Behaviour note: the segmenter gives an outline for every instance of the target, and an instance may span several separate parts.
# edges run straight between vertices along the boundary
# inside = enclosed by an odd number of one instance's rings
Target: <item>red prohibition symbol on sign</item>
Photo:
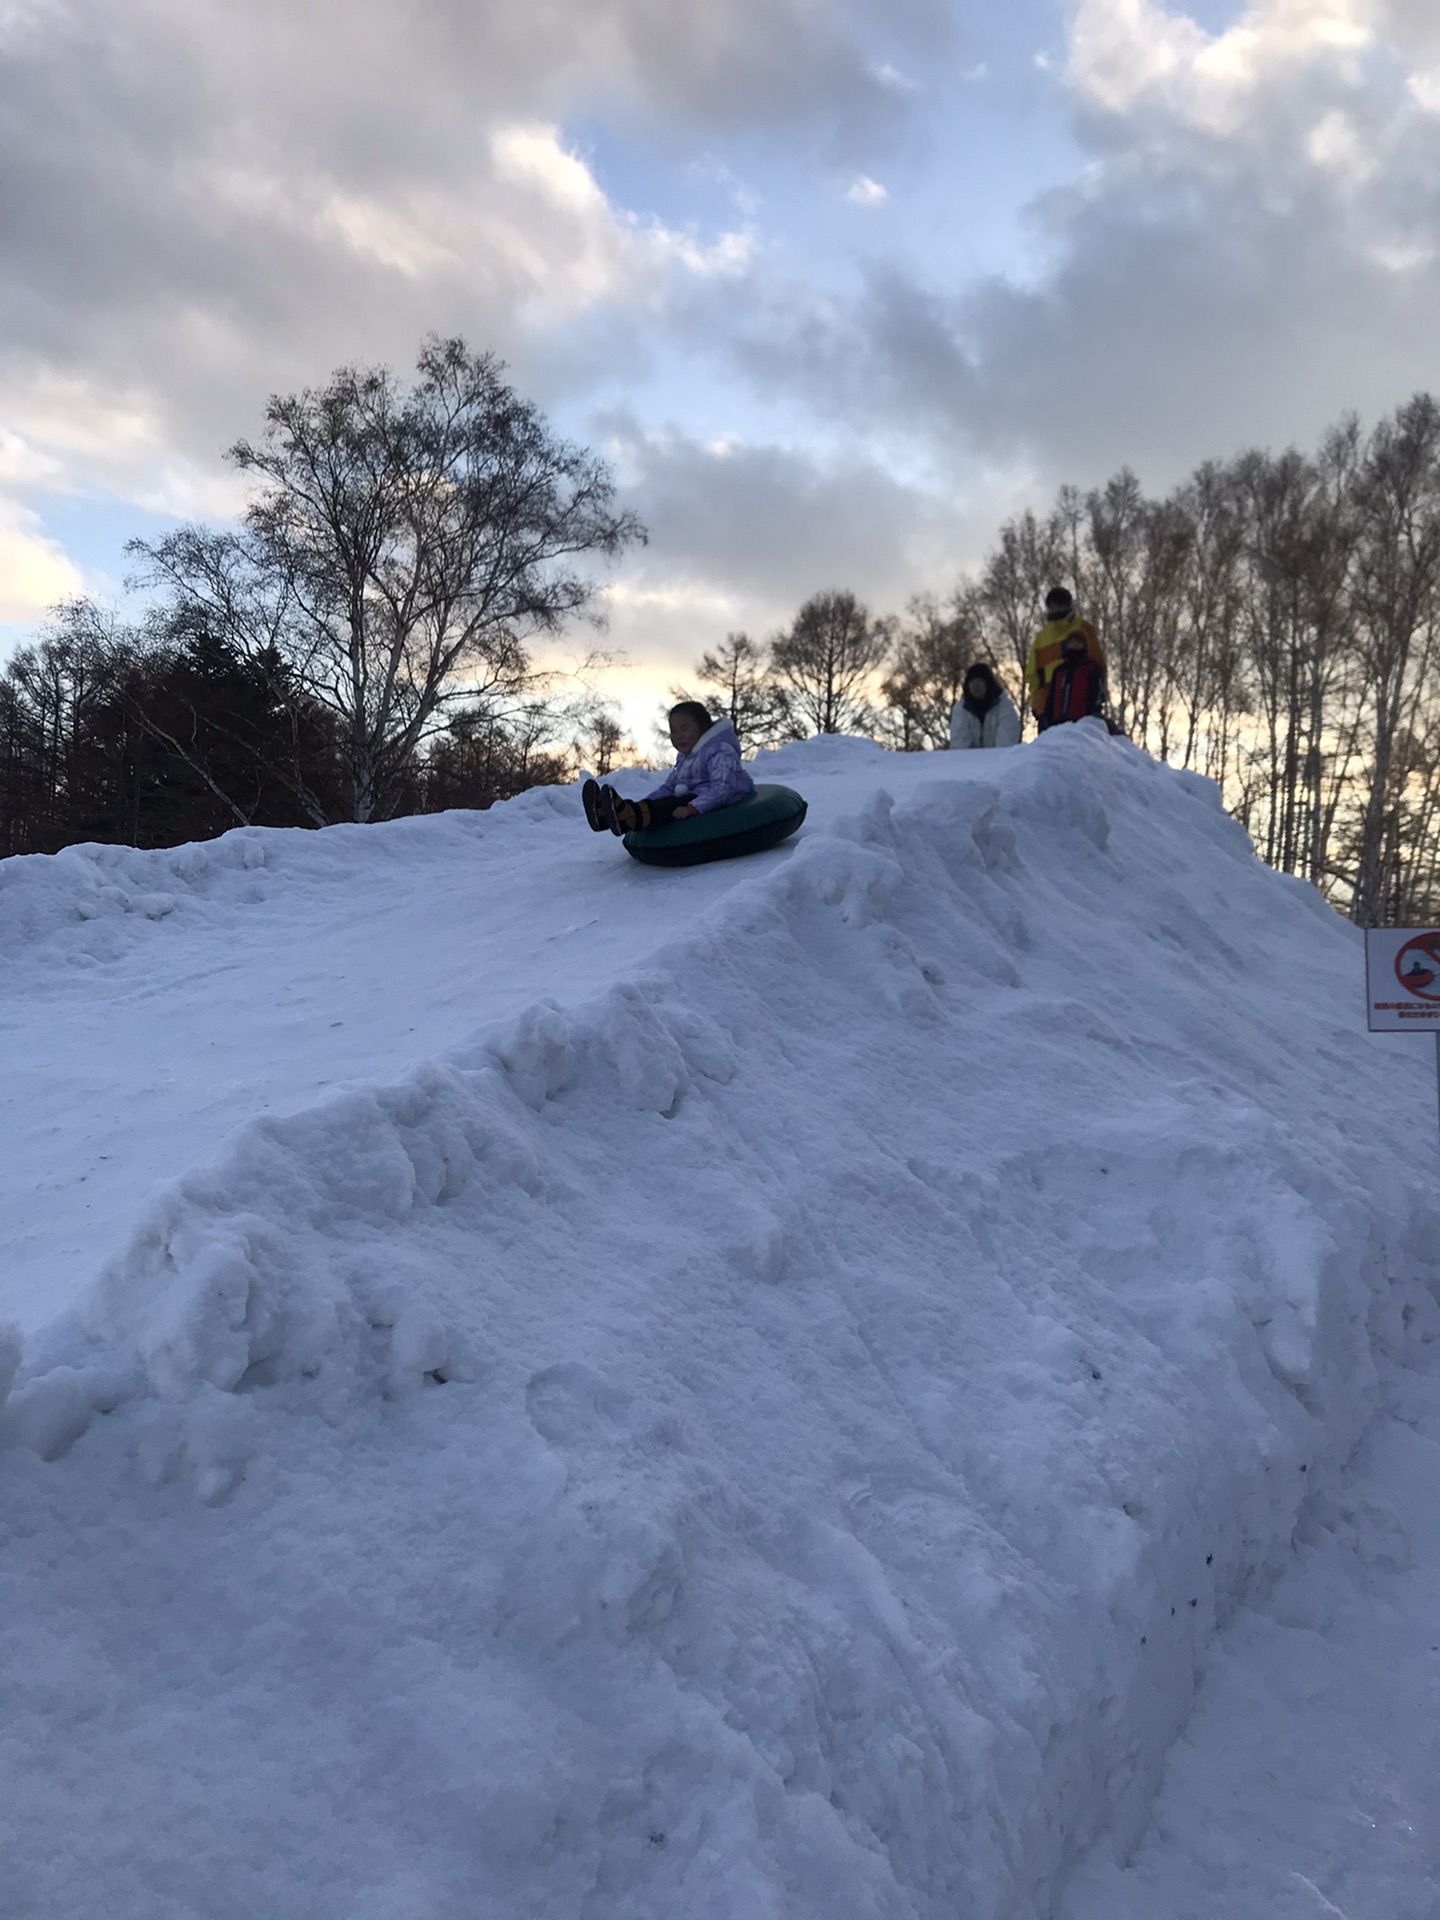
[[[1429,1003],[1440,1003],[1440,931],[1431,930],[1417,935],[1399,949],[1395,958],[1395,972],[1400,985],[1413,995]]]

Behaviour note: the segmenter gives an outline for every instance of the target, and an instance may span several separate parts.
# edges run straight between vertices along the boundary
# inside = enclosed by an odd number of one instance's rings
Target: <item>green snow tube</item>
[[[743,801],[697,816],[627,833],[622,841],[631,857],[646,864],[669,867],[688,866],[757,852],[775,846],[797,831],[806,816],[807,802],[795,791],[780,785],[757,785],[753,794]]]

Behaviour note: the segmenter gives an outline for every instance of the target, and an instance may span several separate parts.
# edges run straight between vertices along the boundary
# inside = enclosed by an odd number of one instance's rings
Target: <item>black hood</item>
[[[1001,697],[1003,690],[992,674],[989,679],[987,692],[979,701],[971,695],[968,688],[968,681],[971,676],[967,675],[967,683],[963,698],[963,707],[978,717],[982,717],[991,710]]]

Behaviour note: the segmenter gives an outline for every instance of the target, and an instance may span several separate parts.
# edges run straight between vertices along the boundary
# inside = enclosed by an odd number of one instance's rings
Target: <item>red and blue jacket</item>
[[[1094,660],[1083,654],[1063,658],[1044,689],[1044,703],[1039,713],[1039,729],[1043,731],[1052,726],[1100,714],[1105,698],[1105,679],[1103,671]]]

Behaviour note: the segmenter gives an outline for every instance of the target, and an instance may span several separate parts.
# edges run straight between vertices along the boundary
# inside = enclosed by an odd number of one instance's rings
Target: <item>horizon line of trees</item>
[[[86,838],[155,847],[251,824],[312,827],[457,806],[485,807],[530,785],[567,777],[571,747],[593,721],[594,697],[565,695],[531,663],[529,643],[591,613],[597,590],[592,568],[646,537],[635,515],[617,506],[611,469],[593,454],[557,438],[540,412],[505,383],[501,363],[455,339],[428,339],[408,386],[387,369],[340,368],[325,387],[270,399],[259,441],[237,440],[226,457],[257,484],[238,529],[184,525],[157,541],[128,543],[146,610],[130,623],[82,598],[55,608],[47,631],[0,672],[0,854],[49,851]]]
[[[325,388],[270,400],[260,442],[237,441],[228,458],[258,483],[238,530],[190,526],[128,548],[149,603],[135,622],[80,599],[56,608],[46,631],[0,670],[0,854],[51,852],[80,839],[156,846],[215,835],[241,823],[303,827],[494,803],[529,786],[612,769],[628,744],[613,709],[534,670],[528,643],[594,613],[594,566],[646,538],[601,459],[556,438],[539,411],[509,388],[494,357],[432,337],[408,386],[387,370],[340,369]],[[1006,520],[988,557],[945,595],[917,594],[901,615],[877,615],[842,588],[814,593],[768,642],[734,632],[695,665],[696,685],[671,689],[729,716],[752,749],[825,732],[862,732],[900,751],[943,749],[968,666],[986,660],[1017,695],[1047,587],[1066,583],[1108,650],[1110,713],[1123,731],[1161,759],[1210,775],[1268,863],[1309,879],[1360,924],[1434,922],[1440,898],[1440,403],[1420,393],[1365,433],[1352,416],[1325,434],[1317,453],[1251,451],[1203,465],[1162,499],[1147,498],[1128,468],[1091,491],[1062,487],[1050,511]]]
[[[1049,586],[1067,584],[1108,651],[1109,713],[1122,731],[1161,760],[1210,776],[1268,864],[1309,880],[1360,925],[1433,924],[1440,919],[1440,402],[1418,393],[1366,433],[1352,415],[1326,433],[1316,454],[1254,450],[1203,464],[1163,498],[1147,498],[1128,468],[1093,490],[1063,487],[1048,514],[1024,513],[1003,523],[993,551],[946,596],[916,595],[902,616],[875,617],[850,593],[817,594],[768,646],[737,632],[696,664],[697,695],[729,714],[751,744],[764,745],[813,731],[858,731],[900,750],[943,748],[968,665],[982,659],[996,670],[1024,713],[1023,670]]]

